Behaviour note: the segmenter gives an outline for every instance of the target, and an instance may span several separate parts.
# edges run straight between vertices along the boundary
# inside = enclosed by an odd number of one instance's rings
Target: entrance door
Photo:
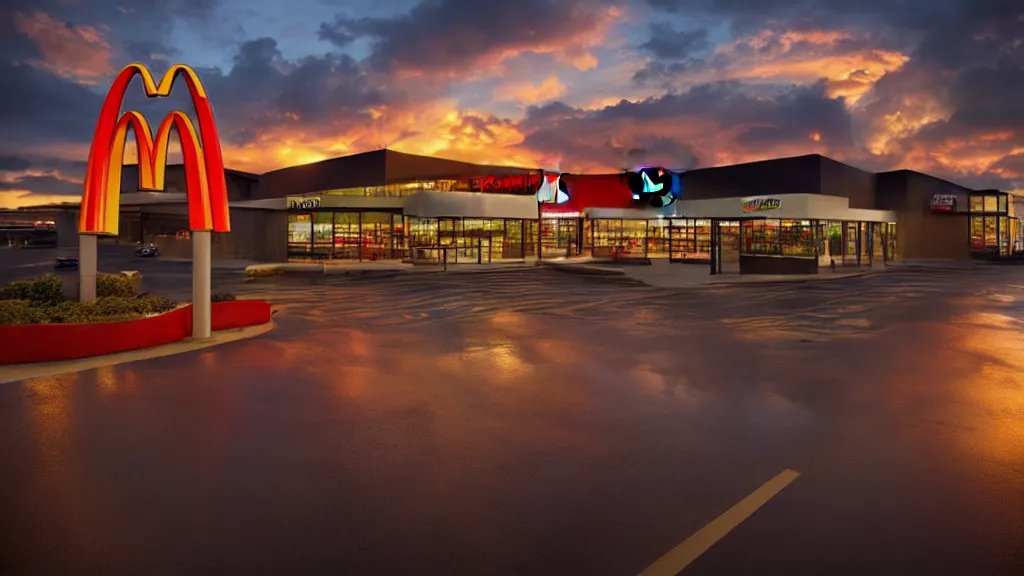
[[[577,238],[577,219],[544,218],[541,224],[541,242],[544,258],[563,257],[573,255],[578,248],[576,244]]]
[[[719,221],[720,259],[721,265],[720,272],[729,273],[739,273],[739,267],[741,240],[740,225],[740,221]]]

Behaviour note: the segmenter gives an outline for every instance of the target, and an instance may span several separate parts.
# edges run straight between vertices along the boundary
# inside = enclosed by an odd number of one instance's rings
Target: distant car
[[[152,244],[148,244],[140,247],[136,249],[136,254],[141,257],[156,257],[160,256],[160,252],[157,246]]]
[[[77,258],[57,258],[54,266],[56,270],[57,269],[77,269],[79,262]]]

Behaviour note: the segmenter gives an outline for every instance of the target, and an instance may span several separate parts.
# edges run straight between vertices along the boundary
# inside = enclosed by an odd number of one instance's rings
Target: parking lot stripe
[[[757,489],[735,505],[692,535],[641,572],[639,576],[675,576],[755,512],[799,476],[799,472],[786,469]]]

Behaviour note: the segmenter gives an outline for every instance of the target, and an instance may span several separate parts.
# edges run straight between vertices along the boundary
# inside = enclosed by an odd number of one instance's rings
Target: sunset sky
[[[6,0],[0,13],[0,208],[64,200],[80,195],[89,143],[105,89],[121,66],[138,60],[160,74],[175,62],[193,65],[206,85],[218,119],[227,167],[258,172],[382,147],[467,160],[577,171],[608,171],[652,163],[680,169],[818,152],[869,170],[913,168],[971,186],[1024,191],[1024,3],[1017,0],[171,0]],[[172,108],[188,105],[183,85],[173,98],[149,101],[136,93],[125,102],[155,124]]]

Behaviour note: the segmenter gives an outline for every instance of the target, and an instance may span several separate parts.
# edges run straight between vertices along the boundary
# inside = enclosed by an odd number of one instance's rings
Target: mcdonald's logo
[[[117,75],[104,101],[92,140],[81,206],[79,232],[83,234],[118,235],[121,180],[128,127],[134,130],[138,150],[139,190],[160,191],[164,190],[167,155],[171,128],[176,128],[181,142],[187,190],[189,228],[194,231],[230,232],[227,189],[220,142],[212,111],[205,89],[194,71],[186,65],[175,65],[168,70],[157,86],[145,65],[134,63],[123,68]],[[181,75],[186,83],[196,111],[198,132],[189,117],[181,111],[173,111],[162,120],[154,139],[148,121],[137,111],[120,112],[127,88],[136,73],[142,78],[146,96],[152,98],[168,96],[177,77]]]

